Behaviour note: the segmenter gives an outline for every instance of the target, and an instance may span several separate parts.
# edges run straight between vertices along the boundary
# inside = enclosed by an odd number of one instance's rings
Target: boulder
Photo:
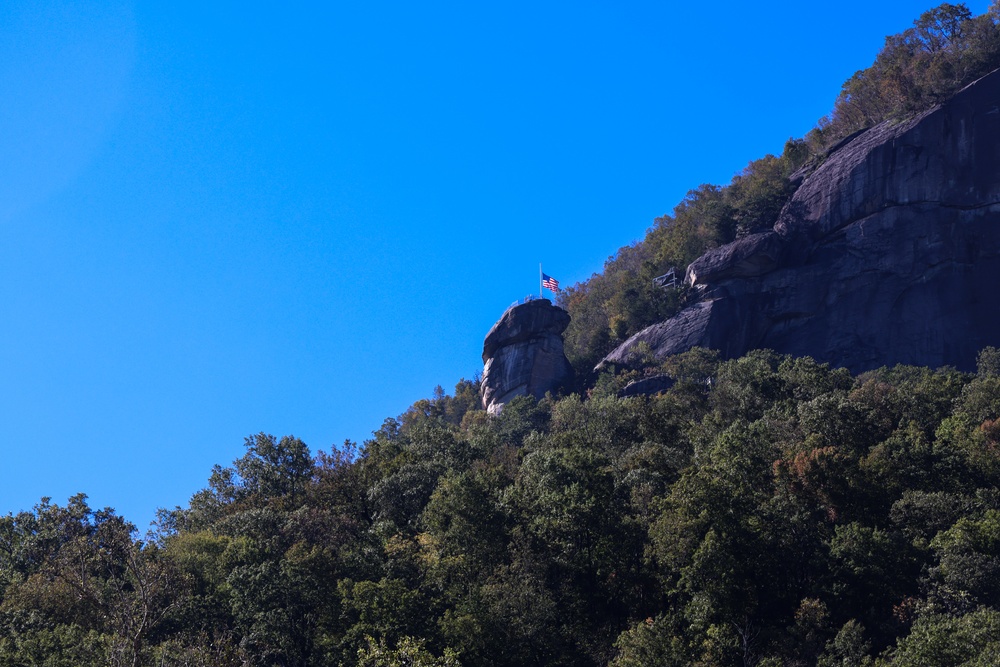
[[[986,345],[1000,346],[1000,307],[990,298],[1000,280],[1000,70],[972,84],[946,102],[904,122],[886,121],[855,136],[838,147],[804,179],[770,230],[709,251],[689,266],[686,281],[700,290],[701,300],[669,319],[639,332],[608,355],[599,365],[625,363],[638,354],[637,346],[644,341],[659,359],[697,345],[720,350],[727,359],[759,347],[809,357],[857,372],[899,363],[936,367],[946,365],[972,371],[978,351]]]
[[[509,308],[491,329],[484,340],[483,358],[484,366],[481,387],[483,407],[492,414],[499,414],[505,404],[516,396],[529,395],[540,398],[550,391],[557,391],[572,380],[573,370],[564,354],[562,334],[570,322],[569,314],[546,299],[537,299]]]
[[[708,284],[732,278],[748,278],[762,275],[776,268],[781,258],[785,245],[781,236],[772,230],[748,236],[711,250],[690,264],[686,272],[686,282],[691,285]]]

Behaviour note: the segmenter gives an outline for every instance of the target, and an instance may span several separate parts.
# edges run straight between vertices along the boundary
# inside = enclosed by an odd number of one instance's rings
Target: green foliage
[[[916,580],[920,570],[918,561],[899,534],[853,522],[849,524],[836,526],[830,545],[832,580],[831,592],[836,600],[835,616],[862,619],[868,627],[888,623],[892,612],[892,605],[917,592]]]
[[[1000,598],[1000,511],[989,509],[981,517],[963,516],[949,529],[939,532],[929,544],[937,557],[937,565],[931,571],[931,577],[936,586],[938,598],[952,607],[962,608],[977,604],[987,604]]]
[[[480,411],[462,382],[453,398],[440,393],[385,422],[359,452],[352,444],[311,457],[304,442],[262,434],[246,439],[247,452],[229,467],[217,467],[188,507],[161,513],[153,541],[139,541],[132,526],[109,510],[92,510],[81,495],[60,506],[43,499],[32,511],[0,517],[0,665],[91,665],[337,666],[413,664],[540,665],[846,665],[991,664],[1000,587],[1000,470],[995,462],[1000,435],[1000,383],[990,370],[973,376],[946,369],[884,368],[857,376],[815,362],[760,351],[726,362],[710,351],[694,350],[659,363],[652,371],[673,377],[674,385],[654,397],[618,398],[613,390],[539,401],[521,396],[495,418]],[[612,389],[638,372],[605,379]]]
[[[406,637],[402,638],[396,648],[390,649],[384,639],[377,641],[371,637],[367,637],[368,646],[359,650],[358,655],[358,667],[461,667],[454,650],[446,649],[441,657],[436,657],[424,648],[425,641]]]
[[[900,641],[895,650],[889,653],[887,659],[878,661],[880,666],[905,667],[923,667],[927,665],[938,667],[985,667],[995,664],[1000,650],[1000,612],[993,609],[981,609],[958,617],[936,614],[923,616],[916,621],[910,633]]]
[[[977,372],[980,378],[995,377],[1000,375],[1000,350],[991,346],[983,349],[977,357]]]
[[[57,625],[51,628],[38,624],[37,619],[31,619],[14,629],[8,629],[0,639],[0,664],[4,667],[19,667],[23,665],[38,665],[44,667],[102,667],[109,664],[109,658],[111,638],[94,630],[85,630],[77,625]]]
[[[866,640],[863,626],[852,619],[847,622],[838,632],[835,638],[827,643],[825,652],[818,658],[817,667],[869,667],[875,663],[870,656],[871,644]]]
[[[914,23],[913,27],[900,34],[889,36],[872,66],[855,73],[843,86],[832,113],[816,133],[828,145],[856,131],[890,118],[913,114],[944,100],[968,84],[1000,66],[1000,32],[996,7],[983,15],[974,18],[966,5],[945,3],[923,13]]]
[[[656,665],[664,667],[685,667],[691,663],[694,651],[685,638],[685,630],[683,622],[678,619],[662,615],[655,618],[651,617],[637,623],[620,635],[615,644],[617,655],[610,664],[611,667],[646,667],[650,665]]]
[[[279,440],[268,434],[260,433],[246,439],[247,454],[234,462],[235,471],[241,481],[240,494],[264,499],[288,497],[293,500],[304,491],[305,484],[311,475],[313,463],[308,447],[300,440],[291,436],[285,436]]]

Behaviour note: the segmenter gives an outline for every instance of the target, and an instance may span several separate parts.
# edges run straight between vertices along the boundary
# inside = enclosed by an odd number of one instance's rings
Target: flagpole
[[[543,298],[543,281],[542,262],[539,265],[539,279],[540,281],[539,298]]]

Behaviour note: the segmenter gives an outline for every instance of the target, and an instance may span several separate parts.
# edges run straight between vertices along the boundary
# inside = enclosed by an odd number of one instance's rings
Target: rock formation
[[[730,359],[758,347],[812,358],[856,371],[900,363],[973,370],[978,350],[987,345],[1000,346],[1000,309],[994,297],[1000,292],[1000,69],[974,83],[943,104],[904,122],[886,121],[855,136],[834,151],[804,179],[772,228],[707,252],[687,268],[686,281],[700,296],[698,302],[666,321],[639,332],[606,357],[600,365],[627,363],[644,340],[660,359],[698,345],[717,349]]]
[[[516,396],[531,395],[540,398],[547,392],[557,390],[572,379],[573,371],[564,353],[562,335],[570,320],[568,313],[545,299],[537,299],[509,308],[491,329],[484,340],[483,359],[485,365],[482,380],[481,391],[484,408],[492,414],[498,414],[504,405]]]
[[[665,374],[660,374],[637,380],[631,382],[618,392],[617,396],[621,398],[636,396],[652,396],[668,390],[675,384],[675,379]]]

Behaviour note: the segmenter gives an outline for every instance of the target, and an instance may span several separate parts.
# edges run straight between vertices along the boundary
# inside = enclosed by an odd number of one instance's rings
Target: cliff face
[[[483,407],[492,414],[498,414],[505,403],[517,396],[530,395],[540,398],[548,391],[555,391],[572,379],[573,371],[564,354],[562,335],[570,320],[568,313],[545,299],[537,299],[508,309],[488,333],[484,341],[483,360],[485,364],[481,387]]]
[[[856,372],[897,363],[974,369],[977,352],[986,345],[1000,344],[1000,93],[1000,70],[974,83],[947,102],[903,123],[886,122],[865,131],[838,149],[806,177],[771,229],[710,251],[689,266],[686,281],[700,293],[700,300],[670,319],[637,333],[600,363],[627,363],[639,342],[646,341],[660,358],[697,346],[719,349],[726,357],[737,357],[754,348],[770,348],[780,353],[809,356]]]

